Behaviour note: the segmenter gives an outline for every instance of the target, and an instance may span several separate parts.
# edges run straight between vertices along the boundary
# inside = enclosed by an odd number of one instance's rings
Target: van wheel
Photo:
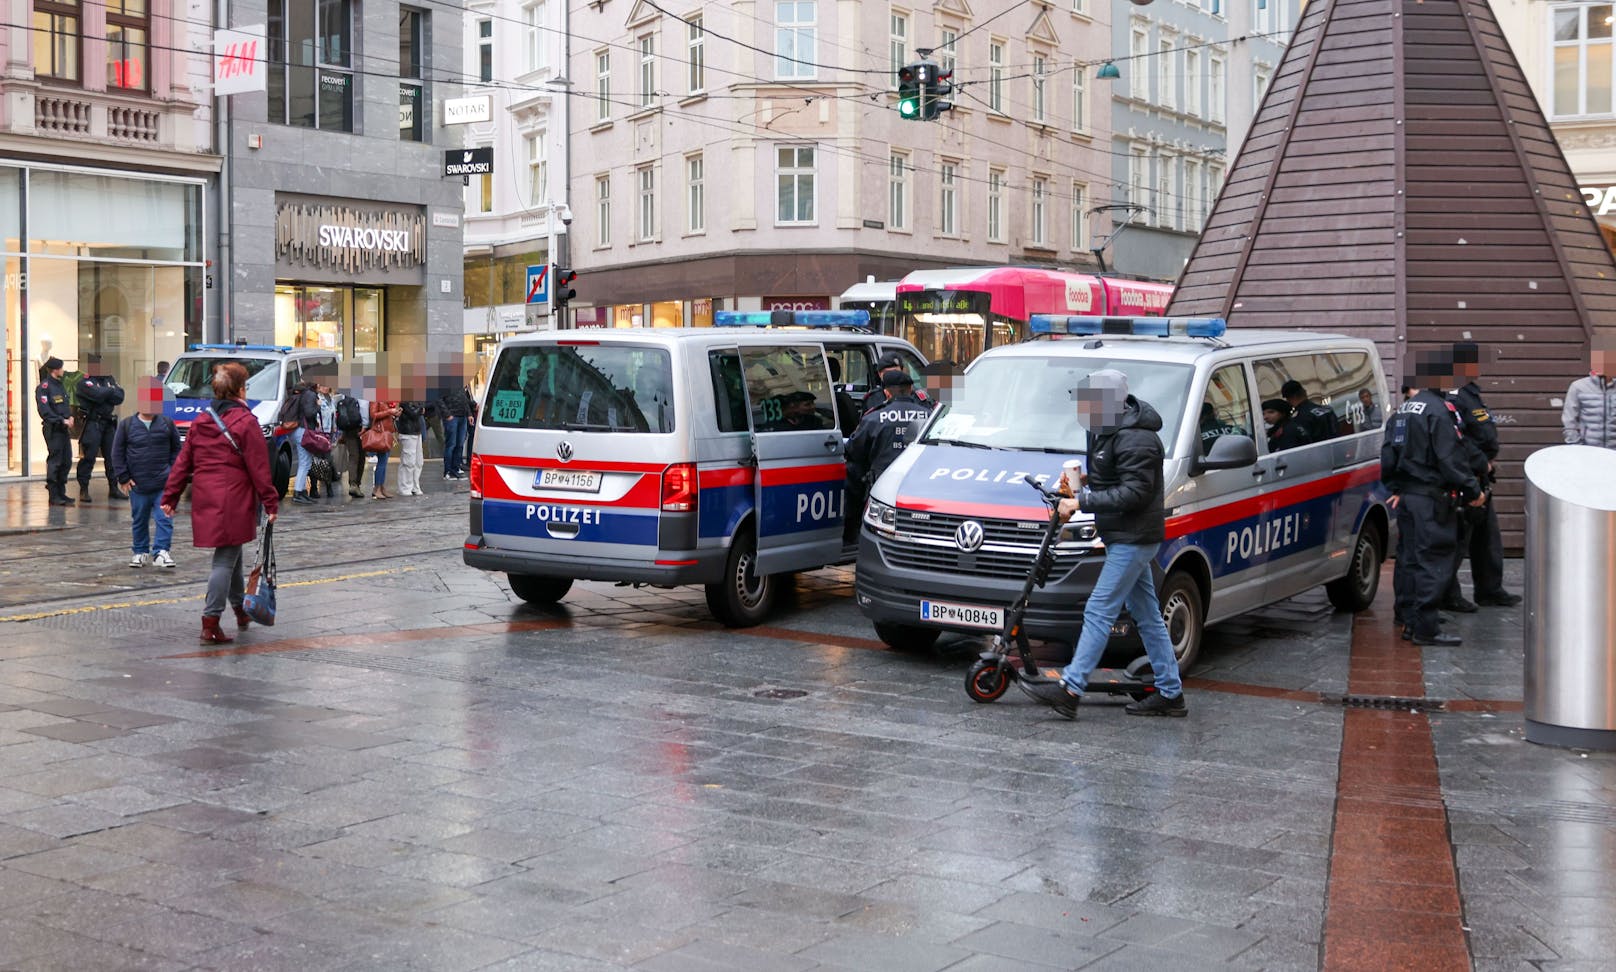
[[[758,574],[756,570],[757,553],[755,537],[748,532],[736,536],[732,543],[725,565],[723,580],[705,586],[707,604],[714,616],[728,627],[750,627],[761,623],[771,613],[783,582],[789,579],[789,575],[773,576]]]
[[[895,650],[903,652],[923,652],[932,648],[940,636],[940,630],[900,624],[877,622],[874,625],[875,632],[881,641]]]
[[[1360,612],[1369,608],[1377,595],[1383,556],[1378,527],[1367,525],[1359,534],[1347,575],[1326,584],[1326,592],[1333,606],[1343,611]]]
[[[1159,598],[1163,618],[1181,672],[1188,670],[1197,659],[1203,642],[1205,611],[1200,590],[1194,579],[1184,572],[1176,572],[1168,577]]]
[[[553,604],[563,598],[569,591],[574,582],[572,578],[558,578],[533,575],[507,574],[507,578],[514,594],[528,604],[541,605]]]
[[[293,459],[291,450],[283,448],[276,448],[274,452],[275,459],[273,467],[272,484],[278,496],[283,497],[287,494],[287,490],[292,483]]]

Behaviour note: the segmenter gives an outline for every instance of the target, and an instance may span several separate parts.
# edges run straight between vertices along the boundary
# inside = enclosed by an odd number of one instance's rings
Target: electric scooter
[[[1060,668],[1041,669],[1032,655],[1030,642],[1022,625],[1033,590],[1044,586],[1055,564],[1054,548],[1064,522],[1058,509],[1060,500],[1073,495],[1063,480],[1060,489],[1046,489],[1028,474],[1023,480],[1039,493],[1050,512],[1038,551],[1018,597],[1007,610],[1002,631],[994,637],[988,650],[983,651],[967,672],[965,686],[968,696],[977,703],[990,703],[1001,697],[1012,683],[1048,684],[1059,681]],[[1087,680],[1087,691],[1129,696],[1138,702],[1154,692],[1154,675],[1147,657],[1140,656],[1123,669],[1096,669]]]

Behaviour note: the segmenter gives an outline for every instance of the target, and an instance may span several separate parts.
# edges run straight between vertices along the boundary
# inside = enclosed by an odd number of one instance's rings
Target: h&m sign
[[[425,212],[415,208],[377,208],[297,202],[280,202],[276,222],[276,261],[281,267],[320,269],[354,274],[420,267],[426,260]]]

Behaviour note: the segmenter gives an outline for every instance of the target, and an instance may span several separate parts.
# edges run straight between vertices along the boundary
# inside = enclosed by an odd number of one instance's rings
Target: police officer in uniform
[[[1487,502],[1482,487],[1469,468],[1454,410],[1438,390],[1426,388],[1404,403],[1387,423],[1381,459],[1381,479],[1394,493],[1390,503],[1396,509],[1400,540],[1393,584],[1398,596],[1397,614],[1405,626],[1403,635],[1418,645],[1456,646],[1462,638],[1441,631],[1438,607],[1446,592],[1458,551],[1460,503],[1479,506]],[[1452,374],[1451,354],[1418,361],[1417,374],[1435,381]]]
[[[79,381],[76,391],[78,402],[86,417],[80,440],[80,458],[77,468],[80,502],[90,504],[89,487],[97,454],[103,456],[109,499],[126,500],[128,495],[118,487],[112,461],[112,449],[118,422],[115,408],[123,402],[125,394],[114,378],[105,372],[99,355],[88,355],[87,372]]]
[[[932,405],[915,396],[912,377],[902,367],[882,373],[882,390],[890,393],[884,405],[865,414],[847,444],[845,452],[848,480],[847,526],[844,535],[850,541],[855,535],[862,516],[853,514],[854,510],[861,511],[869,488],[915,438],[931,414]]]
[[[1334,412],[1328,407],[1310,400],[1302,384],[1292,378],[1281,386],[1281,395],[1292,408],[1293,415],[1290,421],[1300,439],[1300,444],[1310,444],[1334,438],[1338,432],[1338,425]]]
[[[1467,447],[1476,451],[1485,464],[1481,482],[1488,490],[1487,503],[1467,517],[1468,539],[1462,538],[1457,565],[1467,554],[1470,560],[1475,604],[1508,607],[1521,603],[1522,597],[1504,589],[1502,546],[1499,522],[1490,487],[1496,480],[1496,462],[1499,451],[1498,430],[1481,396],[1478,380],[1481,375],[1479,346],[1472,341],[1453,345],[1456,383],[1464,382],[1447,396],[1457,409]],[[1450,593],[1462,601],[1456,577]]]
[[[902,358],[897,351],[889,351],[882,355],[877,364],[878,385],[865,396],[862,408],[862,414],[867,414],[886,405],[892,399],[892,386],[887,386],[884,381],[887,374],[896,373],[907,375]],[[923,390],[917,390],[913,394],[918,401],[929,407],[933,406]]]
[[[1219,416],[1212,402],[1203,402],[1199,419],[1199,438],[1202,455],[1208,455],[1216,440],[1226,435],[1245,437],[1249,436],[1245,429]]]
[[[73,419],[66,392],[61,380],[64,365],[61,359],[52,356],[45,361],[42,379],[35,392],[35,400],[48,453],[46,465],[46,484],[52,506],[72,506],[76,503],[66,495],[66,481],[71,462],[71,434]]]

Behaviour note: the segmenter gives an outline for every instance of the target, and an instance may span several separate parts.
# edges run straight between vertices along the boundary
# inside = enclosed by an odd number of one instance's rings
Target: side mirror
[[[1258,461],[1255,440],[1247,436],[1230,434],[1218,437],[1214,442],[1208,455],[1196,459],[1192,471],[1198,473],[1210,470],[1240,468],[1253,465]]]

